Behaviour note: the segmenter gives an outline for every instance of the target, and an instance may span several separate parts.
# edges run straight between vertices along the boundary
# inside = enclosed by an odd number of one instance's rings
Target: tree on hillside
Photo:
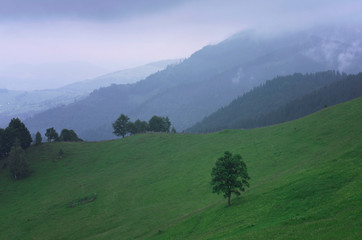
[[[59,136],[55,129],[53,127],[51,128],[46,129],[46,131],[45,135],[47,138],[47,140],[48,142],[57,141],[59,140]]]
[[[129,117],[123,114],[121,114],[119,118],[112,124],[114,129],[113,133],[117,136],[121,136],[123,139],[128,132],[127,127],[129,121]]]
[[[35,136],[35,145],[40,145],[42,142],[42,137],[40,132],[38,131]]]
[[[223,197],[228,198],[228,206],[230,206],[230,202],[231,194],[233,193],[237,195],[241,195],[240,191],[245,191],[245,186],[249,187],[248,181],[250,178],[247,172],[247,168],[246,164],[242,161],[242,157],[238,154],[233,156],[229,151],[226,151],[223,157],[220,157],[217,161],[214,168],[213,167],[211,175],[212,177],[211,184],[213,187],[213,192],[218,194],[223,193]]]
[[[144,133],[148,130],[148,126],[149,127],[147,122],[146,121],[142,121],[138,119],[134,122],[134,123],[136,130],[137,133]]]
[[[17,118],[13,118],[6,129],[0,129],[0,159],[8,156],[11,150],[11,149],[15,142],[15,139],[18,139],[19,143],[20,146],[24,149],[25,149],[31,145],[32,139],[29,131],[23,123]]]
[[[63,129],[61,132],[59,139],[61,141],[68,141],[73,142],[82,141],[73,130]]]
[[[170,132],[170,129],[171,123],[168,117],[153,116],[149,121],[149,129],[150,131],[159,132]]]
[[[19,139],[16,138],[14,144],[11,149],[8,160],[9,171],[15,179],[20,179],[18,178],[26,177],[29,173],[29,167],[25,159],[25,152],[21,147]]]
[[[4,130],[9,132],[10,136],[11,145],[13,145],[15,141],[16,138],[18,138],[20,145],[23,149],[25,149],[29,147],[32,141],[31,135],[29,131],[26,127],[24,123],[18,118],[13,118],[10,122],[8,126],[8,127]]]
[[[130,121],[129,121],[126,126],[127,132],[128,133],[130,133],[132,135],[137,134],[137,129],[135,123],[134,123]]]

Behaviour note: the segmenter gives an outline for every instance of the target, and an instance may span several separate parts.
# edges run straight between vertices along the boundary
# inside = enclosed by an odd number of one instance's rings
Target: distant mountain
[[[227,129],[253,128],[275,124],[296,119],[317,111],[325,107],[350,100],[362,96],[362,73],[355,75],[338,74],[339,72],[328,71],[311,74],[295,74],[287,76],[275,78],[256,88],[231,102],[228,106],[221,108],[192,127],[186,130],[187,132],[200,133],[207,133]]]
[[[80,80],[94,78],[110,71],[109,70],[90,63],[79,61],[63,61],[58,62],[32,63],[23,64],[25,63],[15,64],[0,64],[0,78],[1,88],[23,91],[29,91],[59,88],[67,84]]]
[[[96,78],[70,84],[64,87],[60,88],[61,90],[74,91],[89,93],[96,89],[103,87],[107,87],[113,84],[125,84],[134,83],[141,80],[154,73],[161,70],[165,69],[169,65],[178,64],[181,60],[177,59],[173,59],[171,60],[165,60],[151,63],[137,67],[118,71],[100,76]]]
[[[216,45],[207,46],[195,53],[191,57],[176,65],[171,66],[134,84],[124,85],[116,85],[94,91],[89,97],[66,106],[53,109],[35,116],[25,121],[32,131],[43,130],[48,127],[53,126],[58,129],[66,128],[75,129],[82,139],[93,140],[109,139],[113,137],[111,123],[122,113],[129,115],[133,121],[137,118],[147,120],[154,115],[168,116],[178,131],[187,129],[218,109],[229,104],[232,100],[264,82],[276,76],[292,74],[296,72],[305,73],[332,70],[338,70],[350,73],[356,73],[362,71],[362,41],[362,34],[358,28],[334,28],[326,27],[301,32],[270,36],[263,36],[254,31],[246,31],[236,35]]]
[[[24,119],[32,116],[37,113],[44,111],[48,109],[72,103],[84,98],[92,92],[92,91],[101,87],[106,87],[115,84],[133,83],[142,80],[151,74],[161,70],[167,66],[173,64],[177,63],[181,60],[164,60],[133,68],[127,69],[104,75],[96,78],[78,82],[56,89],[28,91],[15,91],[4,89],[0,89],[0,127],[3,127],[7,125],[12,117],[19,117]]]

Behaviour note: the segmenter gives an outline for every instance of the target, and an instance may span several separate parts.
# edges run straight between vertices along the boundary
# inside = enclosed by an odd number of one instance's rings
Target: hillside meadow
[[[30,178],[14,181],[5,169],[0,170],[0,239],[235,239],[359,239],[362,233],[362,97],[349,102],[331,107],[301,119],[269,127],[250,130],[228,130],[206,135],[149,133],[106,142],[48,143],[28,149],[26,153],[32,172]],[[210,173],[217,159],[226,151],[241,154],[248,167],[251,187],[239,197],[232,197],[231,206],[226,208],[226,201],[222,196],[211,193]],[[59,156],[60,148],[64,154]]]

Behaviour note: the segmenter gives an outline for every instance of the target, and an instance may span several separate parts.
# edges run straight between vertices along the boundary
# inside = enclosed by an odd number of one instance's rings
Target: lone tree
[[[119,118],[112,124],[114,129],[113,133],[118,136],[122,136],[123,139],[125,136],[128,132],[127,126],[129,122],[129,117],[123,114],[121,114]]]
[[[46,129],[45,137],[46,136],[47,137],[47,141],[50,142],[53,140],[53,141],[57,141],[59,140],[59,136],[55,129],[53,127],[51,128]]]
[[[61,132],[59,139],[60,141],[71,142],[83,141],[84,140],[80,139],[74,131],[75,130],[63,129]]]
[[[249,187],[248,181],[250,178],[247,172],[247,168],[246,164],[242,161],[242,157],[238,154],[233,156],[229,151],[226,151],[223,157],[221,157],[217,160],[216,165],[212,170],[211,174],[212,178],[211,184],[213,187],[213,192],[218,194],[223,193],[223,197],[228,198],[228,206],[230,206],[230,202],[231,194],[233,193],[237,195],[241,195],[240,191],[245,191],[245,186]]]

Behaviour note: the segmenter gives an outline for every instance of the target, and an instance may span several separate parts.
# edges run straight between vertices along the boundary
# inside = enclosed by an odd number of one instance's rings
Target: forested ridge
[[[309,114],[329,106],[350,100],[357,97],[362,96],[362,73],[355,75],[348,75],[333,71],[329,71],[310,74],[295,74],[281,77],[277,77],[265,83],[236,99],[227,106],[220,109],[186,131],[203,133],[216,131],[224,129],[242,129],[252,128],[270,125],[292,120]]]

